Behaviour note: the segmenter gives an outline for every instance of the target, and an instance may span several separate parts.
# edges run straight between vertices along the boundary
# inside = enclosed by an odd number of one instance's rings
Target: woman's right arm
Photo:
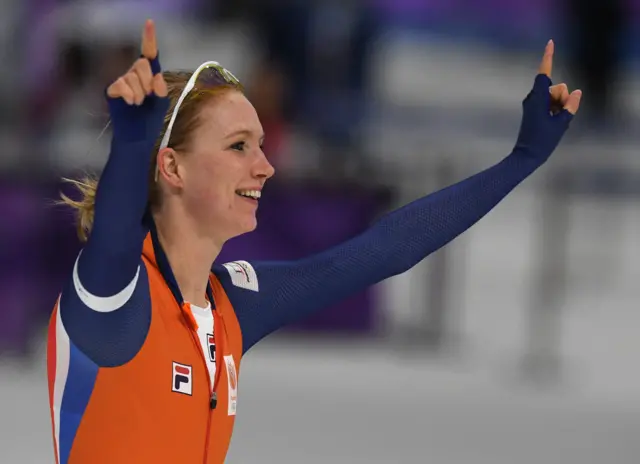
[[[146,23],[143,41],[143,58],[137,60],[129,72],[112,84],[106,91],[113,132],[109,157],[100,179],[96,194],[94,220],[88,241],[76,260],[72,276],[62,290],[59,307],[62,322],[72,342],[93,361],[102,366],[115,366],[124,364],[135,356],[144,342],[150,325],[151,307],[146,271],[141,259],[143,242],[148,231],[143,222],[148,200],[148,177],[153,150],[169,105],[165,83],[160,72],[153,23]]]

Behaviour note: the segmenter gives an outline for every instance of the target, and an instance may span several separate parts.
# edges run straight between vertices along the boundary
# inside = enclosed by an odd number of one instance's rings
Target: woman
[[[242,261],[211,267],[226,240],[256,228],[255,213],[263,186],[275,172],[261,150],[264,137],[259,119],[236,78],[214,62],[204,63],[195,73],[160,73],[153,22],[145,24],[141,59],[106,90],[113,130],[110,156],[100,180],[77,183],[84,196],[79,202],[65,200],[78,210],[81,237],[87,240],[55,308],[49,329],[48,364],[51,413],[57,463],[223,463],[232,433],[238,398],[238,372],[243,354],[266,335],[384,279],[407,270],[469,228],[549,158],[579,107],[580,91],[569,94],[565,85],[551,86],[550,78],[553,44],[548,45],[533,90],[525,100],[521,130],[514,151],[500,163],[468,179],[419,200],[382,218],[365,233],[321,254],[295,262],[250,263]]]

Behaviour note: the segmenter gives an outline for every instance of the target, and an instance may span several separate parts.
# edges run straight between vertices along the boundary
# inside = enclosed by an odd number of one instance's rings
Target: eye
[[[243,141],[233,144],[230,148],[233,150],[240,151],[244,151],[245,146],[245,142]]]

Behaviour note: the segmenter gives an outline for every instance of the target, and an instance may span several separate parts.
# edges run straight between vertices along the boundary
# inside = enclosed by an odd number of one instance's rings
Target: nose
[[[261,149],[253,166],[253,173],[254,177],[262,179],[267,180],[273,176],[275,172],[275,169],[269,161]]]

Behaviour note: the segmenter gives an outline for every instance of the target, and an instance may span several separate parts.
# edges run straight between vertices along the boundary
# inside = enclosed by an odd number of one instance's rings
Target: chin
[[[237,224],[236,231],[236,236],[242,235],[254,231],[257,227],[257,219],[254,217],[250,218],[246,218],[241,221]]]
[[[254,220],[251,224],[246,227],[243,233],[246,233],[254,231],[257,227],[257,221]]]

